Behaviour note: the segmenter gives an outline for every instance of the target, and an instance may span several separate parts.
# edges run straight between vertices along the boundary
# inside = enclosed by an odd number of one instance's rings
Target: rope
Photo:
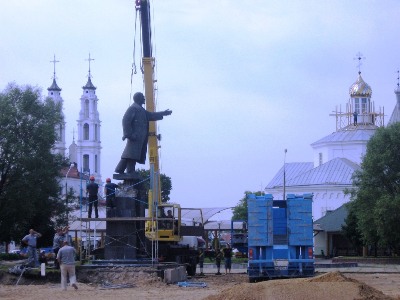
[[[133,52],[132,57],[133,55],[132,61],[133,59],[131,70],[130,86],[130,90],[129,105],[131,105],[132,101],[132,97],[133,97],[132,93],[133,89],[133,75],[136,74],[137,74],[136,61],[136,41],[137,27],[138,11],[139,9],[137,5],[135,8],[135,18],[134,35],[134,39]]]

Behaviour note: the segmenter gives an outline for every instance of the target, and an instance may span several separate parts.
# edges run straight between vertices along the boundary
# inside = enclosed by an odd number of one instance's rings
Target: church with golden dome
[[[375,104],[371,86],[363,78],[359,69],[357,80],[349,87],[349,100],[342,105],[337,106],[330,116],[334,117],[336,127],[334,132],[317,140],[311,144],[313,156],[313,161],[305,162],[285,163],[268,184],[265,188],[265,193],[271,194],[275,200],[285,199],[287,194],[300,194],[313,193],[313,216],[315,233],[319,233],[315,237],[315,253],[332,253],[342,238],[340,234],[342,224],[347,215],[347,211],[344,204],[350,201],[350,195],[345,193],[346,189],[352,188],[352,175],[356,170],[360,170],[363,157],[366,153],[367,143],[379,127],[385,126],[384,113],[384,108]],[[400,87],[399,82],[395,91],[397,103],[387,125],[400,121]]]
[[[374,134],[378,127],[384,126],[384,108],[376,106],[372,98],[372,89],[364,80],[359,72],[358,77],[349,89],[349,101],[342,106],[336,107],[333,114],[336,124],[336,130],[332,133],[319,139],[311,144],[313,155],[313,162],[286,163],[278,172],[265,188],[265,192],[273,195],[275,199],[283,199],[283,178],[285,173],[285,193],[299,194],[308,193],[313,193],[313,216],[314,220],[323,216],[328,212],[336,209],[350,200],[350,195],[345,195],[344,190],[352,186],[351,178],[354,171],[359,169],[362,159],[366,152],[366,147],[369,140]]]

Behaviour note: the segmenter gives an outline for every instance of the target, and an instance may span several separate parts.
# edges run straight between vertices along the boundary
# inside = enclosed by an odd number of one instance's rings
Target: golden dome
[[[355,96],[371,97],[372,93],[372,89],[371,88],[362,78],[360,72],[357,81],[350,86],[349,92],[350,96],[354,97]]]

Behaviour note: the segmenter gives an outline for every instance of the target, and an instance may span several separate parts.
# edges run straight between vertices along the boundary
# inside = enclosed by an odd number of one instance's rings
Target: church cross
[[[91,61],[93,61],[95,60],[90,57],[90,52],[89,54],[89,58],[88,59],[84,59],[89,62],[89,69],[88,74],[89,72],[88,76],[90,79],[91,75],[91,71],[90,67]]]
[[[355,58],[353,58],[354,60],[357,59],[358,61],[357,68],[358,66],[359,72],[357,73],[361,74],[361,70],[360,70],[362,63],[361,59],[362,61],[362,59],[366,59],[361,52],[359,52],[357,53]]]
[[[55,53],[54,56],[53,61],[49,61],[52,63],[53,63],[53,79],[56,79],[56,75],[54,74],[56,74],[55,70],[55,66],[57,62],[61,62],[55,59]]]

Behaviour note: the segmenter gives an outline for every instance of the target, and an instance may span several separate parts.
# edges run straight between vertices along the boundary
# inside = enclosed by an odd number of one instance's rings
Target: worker
[[[354,122],[354,126],[357,126],[357,120],[358,114],[355,110],[353,114]]]
[[[99,185],[93,181],[95,181],[95,180],[94,176],[90,176],[90,183],[88,183],[86,187],[86,191],[89,196],[89,201],[88,218],[91,218],[92,212],[92,207],[94,204],[95,212],[95,217],[98,218],[98,193]]]
[[[45,252],[44,250],[42,251],[41,252],[39,256],[39,262],[40,264],[44,263],[47,267],[48,263],[48,260]]]
[[[160,112],[151,112],[147,111],[142,107],[145,102],[145,98],[143,94],[139,92],[136,92],[133,97],[134,103],[128,108],[123,117],[122,123],[123,127],[123,135],[122,140],[127,139],[127,144],[121,156],[121,159],[115,170],[116,173],[123,174],[126,169],[126,173],[131,174],[135,173],[135,169],[136,163],[144,164],[146,159],[147,145],[149,132],[149,121],[155,121],[163,119],[163,117],[171,114],[172,110],[167,110]]]
[[[66,291],[67,289],[67,278],[69,275],[69,279],[71,286],[72,286],[76,289],[78,289],[76,282],[75,267],[75,259],[76,253],[75,249],[71,246],[69,246],[67,241],[63,241],[63,246],[59,251],[57,257],[57,259],[60,265],[61,271],[61,286],[62,290]]]
[[[109,208],[115,208],[115,196],[116,190],[118,187],[118,185],[114,183],[112,183],[110,178],[108,178],[107,177],[106,182],[104,189],[104,193],[106,196],[106,207]]]
[[[228,243],[224,249],[222,250],[224,258],[225,268],[225,274],[231,273],[231,264],[232,250],[229,243]]]
[[[220,270],[221,260],[223,256],[223,255],[219,248],[217,248],[215,253],[215,257],[216,261],[217,271],[216,275],[221,275]]]
[[[64,239],[64,229],[60,227],[59,226],[56,230],[56,232],[53,239],[53,251],[56,257],[57,257],[58,252],[62,245],[62,243]],[[55,268],[58,269],[60,268],[57,260],[55,260]]]
[[[204,251],[204,249],[200,248],[199,250],[199,254],[198,258],[200,271],[200,276],[204,276],[203,270],[205,254]]]
[[[35,267],[39,266],[37,250],[37,238],[40,238],[42,235],[34,230],[35,229],[29,229],[29,234],[25,236],[22,240],[22,242],[28,246],[28,260],[27,265],[30,266]]]
[[[173,225],[174,221],[177,222],[177,220],[174,220],[174,215],[173,217],[172,210],[170,209],[168,210],[167,211],[167,215],[165,217],[170,219],[172,220],[166,220],[165,223],[165,228],[168,229],[173,229]],[[176,225],[175,231],[177,228],[177,223],[174,224],[176,224],[175,227]]]

